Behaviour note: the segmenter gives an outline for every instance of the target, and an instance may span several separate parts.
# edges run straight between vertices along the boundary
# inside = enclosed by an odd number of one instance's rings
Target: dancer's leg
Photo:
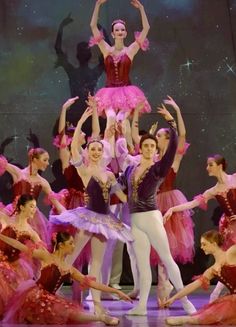
[[[104,254],[106,249],[106,245],[107,243],[105,238],[101,235],[96,235],[94,234],[91,239],[91,264],[89,274],[92,276],[96,277],[96,279],[99,283],[101,280],[101,269],[103,261]],[[104,313],[105,311],[101,305],[101,292],[97,290],[93,289],[91,289],[92,296],[94,303],[95,313],[98,314]]]
[[[140,286],[139,278],[139,274],[137,262],[136,255],[134,250],[133,243],[126,242],[127,247],[127,251],[129,255],[131,268],[132,273],[133,277],[134,286],[133,290],[129,293],[129,295],[132,299],[136,299],[139,294],[139,288],[140,290],[139,284]]]
[[[110,275],[110,279],[109,284],[111,285],[115,284],[119,285],[122,272],[123,255],[124,243],[118,240],[117,242],[116,240],[116,244],[113,251],[112,260],[111,270]]]
[[[68,255],[66,258],[66,262],[69,264],[73,264],[76,259],[84,247],[90,239],[92,235],[91,233],[83,230],[81,230],[75,234],[74,240],[75,248],[72,254]]]
[[[170,283],[167,275],[165,267],[161,264],[159,264],[158,267],[158,275],[157,294],[157,301],[159,306],[160,304],[168,299],[173,288],[172,284]]]
[[[174,317],[169,317],[165,320],[168,325],[178,326],[179,325],[190,324],[195,325],[199,325],[199,321],[197,317],[191,316],[178,316]]]
[[[210,298],[209,303],[211,303],[217,299],[217,297],[218,299],[222,291],[225,287],[224,284],[223,284],[220,282],[218,282],[216,286],[210,295]]]
[[[147,315],[147,304],[148,296],[150,291],[152,279],[150,264],[149,255],[150,257],[150,243],[148,238],[146,234],[142,230],[137,227],[136,222],[132,214],[132,232],[134,239],[133,245],[136,256],[140,279],[140,299],[138,305],[134,308],[129,311],[128,314],[135,315]]]
[[[166,231],[163,225],[163,219],[161,214],[159,210],[155,210],[144,213],[138,213],[132,215],[132,221],[135,215],[136,226],[145,232],[151,244],[157,252],[161,260],[165,267],[170,279],[172,283],[176,289],[178,291],[183,288],[183,284],[178,266],[173,259],[170,250],[167,236]],[[192,313],[196,311],[193,305],[187,300],[187,296],[181,299],[183,306],[187,313]],[[148,217],[148,223],[146,222]]]

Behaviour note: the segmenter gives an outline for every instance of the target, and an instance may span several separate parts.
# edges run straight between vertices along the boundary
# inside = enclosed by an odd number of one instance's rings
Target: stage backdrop
[[[182,163],[177,182],[178,187],[190,199],[212,185],[215,181],[207,176],[205,168],[207,155],[214,153],[222,153],[229,162],[228,172],[236,171],[236,24],[236,0],[143,0],[151,27],[149,35],[150,48],[148,52],[140,52],[134,60],[132,72],[132,81],[144,90],[152,106],[152,113],[142,117],[141,128],[147,128],[157,119],[162,127],[166,125],[156,113],[156,108],[168,94],[172,96],[180,106],[186,123],[188,141],[191,145]],[[27,164],[27,151],[30,147],[39,145],[49,150],[51,163],[55,169],[58,152],[52,145],[52,138],[61,106],[65,100],[71,96],[80,95],[80,102],[68,112],[68,120],[75,124],[85,107],[84,101],[89,91],[93,93],[104,84],[104,76],[100,54],[96,47],[89,51],[87,45],[90,35],[89,23],[95,0],[0,0],[0,41],[1,45],[0,64],[1,69],[0,82],[0,151],[12,162],[23,166]],[[128,34],[127,45],[134,39],[133,32],[142,28],[139,13],[127,0],[108,0],[101,9],[100,22],[110,38],[111,22],[118,17],[127,21]],[[196,258],[195,263],[182,268],[184,280],[188,281],[191,275],[199,272],[207,265],[207,259],[203,264],[199,244],[200,233],[216,225],[220,213],[214,200],[206,212],[195,210]],[[5,174],[0,180],[0,190],[1,200],[6,203],[11,199],[11,179]],[[49,169],[44,175],[52,184],[55,190],[60,190],[60,171]],[[125,268],[122,282],[130,282],[130,275]],[[90,124],[86,124],[86,130],[90,131]]]

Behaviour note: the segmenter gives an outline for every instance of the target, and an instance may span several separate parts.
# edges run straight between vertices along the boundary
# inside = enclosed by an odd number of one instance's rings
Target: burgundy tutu
[[[188,262],[192,262],[194,254],[194,234],[193,229],[194,225],[191,216],[193,211],[189,210],[184,210],[186,211],[173,213],[169,220],[164,225],[166,230],[172,256],[177,261],[184,264]],[[163,214],[170,208],[177,205],[182,204],[187,202],[186,198],[181,191],[177,190],[169,190],[171,191],[162,192],[157,194],[157,205],[159,209]],[[158,264],[160,260],[155,250],[151,247],[151,253],[150,257],[151,263],[154,266]]]
[[[35,281],[30,280],[22,283],[18,288],[15,294],[11,300],[8,304],[7,308],[7,312],[4,318],[3,323],[23,323],[44,325],[49,324],[59,325],[66,324],[78,323],[78,319],[74,321],[72,319],[73,315],[78,316],[79,312],[82,311],[81,307],[78,305],[58,296],[47,291],[36,284]]]
[[[219,298],[213,302],[204,306],[204,307],[197,311],[198,312],[192,316],[197,317],[199,320],[199,324],[204,325],[220,324],[221,325],[236,325],[236,294],[230,294],[232,295],[227,295]]]

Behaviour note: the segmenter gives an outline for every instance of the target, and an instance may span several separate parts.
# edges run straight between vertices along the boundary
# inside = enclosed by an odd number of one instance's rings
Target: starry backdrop
[[[236,0],[143,0],[151,27],[149,35],[150,50],[135,57],[131,76],[133,83],[141,87],[147,96],[153,109],[151,114],[143,116],[141,120],[141,128],[148,128],[153,121],[160,120],[160,126],[165,123],[156,115],[156,108],[169,93],[180,106],[186,123],[188,141],[191,145],[182,163],[176,184],[186,195],[189,200],[213,184],[214,180],[208,177],[205,169],[207,154],[220,153],[227,157],[229,173],[236,170]],[[52,139],[61,106],[66,99],[72,95],[80,95],[80,103],[68,113],[68,120],[75,124],[84,109],[84,100],[88,91],[94,91],[104,85],[104,74],[101,70],[99,50],[95,46],[90,55],[85,44],[89,39],[90,35],[89,23],[95,0],[0,0],[0,42],[1,46],[0,61],[1,72],[0,77],[0,151],[12,162],[23,166],[27,164],[27,150],[34,145],[39,145],[49,151],[52,165],[58,158],[57,150],[52,146]],[[110,36],[110,23],[117,18],[124,19],[127,23],[128,34],[127,44],[133,40],[133,33],[141,28],[139,12],[131,6],[129,0],[109,0],[101,9],[100,22]],[[195,264],[183,268],[186,275],[203,267],[199,250],[199,235],[216,224],[219,214],[217,204],[213,201],[206,212],[195,210],[196,257]],[[0,200],[6,203],[10,201],[11,181],[4,175],[0,180]],[[56,181],[58,172],[49,168],[44,175],[57,190],[60,186]]]

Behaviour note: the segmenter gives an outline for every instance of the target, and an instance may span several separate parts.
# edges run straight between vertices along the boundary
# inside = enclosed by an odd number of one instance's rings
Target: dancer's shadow
[[[76,57],[80,66],[76,67],[71,63],[69,62],[67,54],[63,49],[62,44],[63,34],[64,28],[73,22],[71,15],[70,13],[66,18],[63,19],[59,26],[55,44],[55,49],[57,56],[57,61],[55,67],[63,67],[69,79],[70,93],[71,97],[79,96],[79,100],[74,104],[67,114],[67,120],[74,125],[76,125],[78,120],[86,108],[85,100],[86,100],[89,92],[92,96],[93,95],[99,78],[103,72],[104,68],[104,61],[102,55],[99,55],[98,60],[98,64],[94,67],[91,68],[89,65],[90,59],[92,58],[92,54],[91,50],[88,45],[88,42],[84,41],[78,43],[76,49]],[[85,124],[84,127],[86,134],[91,135],[91,130],[90,123]],[[100,28],[103,32],[105,40],[110,44],[107,32],[100,25]],[[105,122],[100,122],[103,124]]]

